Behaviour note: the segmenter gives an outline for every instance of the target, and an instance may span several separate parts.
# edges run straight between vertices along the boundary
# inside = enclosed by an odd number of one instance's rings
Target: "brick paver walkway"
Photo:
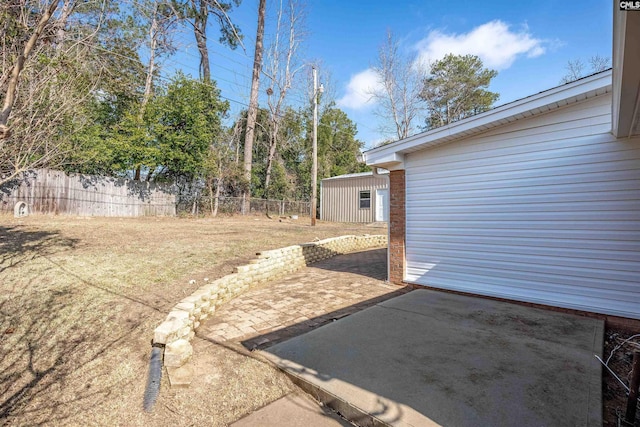
[[[236,341],[250,349],[261,348],[303,333],[327,323],[406,292],[404,288],[386,284],[386,249],[376,249],[338,256],[317,263],[279,280],[250,290],[221,306],[198,330],[199,337],[216,342]]]

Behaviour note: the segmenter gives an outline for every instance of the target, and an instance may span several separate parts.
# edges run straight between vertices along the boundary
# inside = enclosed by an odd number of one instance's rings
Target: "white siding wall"
[[[611,134],[611,95],[605,95],[543,115],[519,121],[467,140],[409,154],[406,159],[407,234],[406,239],[407,281],[442,288],[635,318],[640,318],[640,139],[616,140]]]
[[[321,219],[325,221],[346,222],[367,223],[375,221],[376,198],[376,189],[381,189],[388,188],[387,178],[381,177],[369,176],[339,179],[322,180],[321,208]],[[359,209],[359,191],[371,191],[371,206],[367,209]]]

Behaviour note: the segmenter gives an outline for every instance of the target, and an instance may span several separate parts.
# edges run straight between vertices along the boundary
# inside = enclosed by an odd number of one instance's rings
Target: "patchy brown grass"
[[[33,216],[21,219],[0,215],[0,424],[23,425],[45,424],[62,425],[225,425],[292,390],[292,385],[274,369],[229,348],[209,345],[206,358],[198,361],[207,365],[190,389],[170,390],[163,377],[162,392],[152,414],[142,412],[142,400],[146,379],[152,332],[175,303],[198,287],[206,276],[212,279],[231,273],[235,266],[245,263],[259,251],[338,235],[386,232],[360,225],[321,223],[312,229],[307,220],[281,222],[263,217],[207,219],[147,218],[127,219]],[[199,282],[190,286],[189,279]]]

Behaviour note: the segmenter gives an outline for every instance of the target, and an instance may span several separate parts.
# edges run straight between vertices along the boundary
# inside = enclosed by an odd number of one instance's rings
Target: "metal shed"
[[[320,219],[325,221],[367,223],[381,221],[388,221],[389,215],[389,196],[388,171],[384,174],[375,174],[369,172],[349,174],[332,177],[321,180],[320,199]]]

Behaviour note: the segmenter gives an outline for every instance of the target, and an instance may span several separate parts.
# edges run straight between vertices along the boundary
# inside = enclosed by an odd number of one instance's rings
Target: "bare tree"
[[[149,57],[146,72],[146,76],[145,87],[140,114],[143,114],[145,108],[153,94],[153,80],[157,71],[158,63],[158,59],[163,56],[175,52],[175,48],[173,44],[172,33],[176,23],[176,19],[175,15],[168,13],[169,9],[165,3],[161,1],[153,0],[149,8],[140,7],[139,11],[145,17],[147,30],[147,47]]]
[[[610,62],[610,58],[602,56],[596,54],[589,59],[589,64],[591,67],[591,72],[595,73],[603,71],[611,67]]]
[[[258,98],[260,74],[262,65],[264,31],[266,7],[266,0],[260,0],[258,12],[258,23],[252,77],[252,81],[249,106],[247,114],[247,119],[244,146],[244,163],[243,161],[244,178],[246,187],[243,193],[243,213],[249,213],[251,192],[250,186],[251,178],[252,163],[253,145],[255,137],[255,130],[258,106]]]
[[[56,49],[60,50],[63,49],[67,37],[67,23],[77,4],[75,0],[64,0],[60,13],[60,17],[56,20],[55,24],[56,30]]]
[[[581,59],[569,60],[564,68],[567,70],[567,74],[561,79],[561,84],[568,83],[577,80],[583,76],[583,72],[585,65]]]
[[[212,216],[216,217],[218,212],[220,197],[227,181],[236,180],[241,172],[239,166],[234,160],[234,149],[238,144],[240,136],[240,129],[238,125],[218,134],[210,148],[204,162],[204,176],[209,195],[210,211]]]
[[[6,143],[0,150],[0,185],[12,180],[28,170],[43,167],[64,167],[66,157],[74,149],[64,140],[59,138],[60,129],[74,120],[83,120],[79,115],[74,119],[75,113],[80,111],[89,98],[94,87],[91,81],[83,81],[77,73],[71,78],[60,79],[58,75],[50,72],[42,72],[39,80],[27,83],[21,92],[20,98],[16,103],[16,113],[13,117],[12,132]]]
[[[585,63],[580,59],[573,60],[569,60],[564,68],[568,71],[559,82],[562,84],[568,83],[579,79],[585,76]],[[610,68],[610,58],[597,54],[589,58],[588,63],[590,67],[590,73],[595,73],[603,71]]]
[[[394,134],[399,139],[403,139],[411,135],[417,128],[416,121],[424,110],[425,106],[420,96],[426,73],[424,65],[419,62],[416,56],[403,55],[399,50],[399,44],[389,30],[386,39],[379,49],[377,62],[373,68],[378,78],[379,85],[371,90],[370,94],[379,104],[377,111],[378,115],[385,119],[386,124],[383,125],[381,131],[385,134]]]
[[[36,46],[41,35],[51,19],[58,6],[58,0],[52,0],[43,10],[41,17],[35,26],[30,36],[24,45],[10,69],[8,85],[4,94],[4,101],[0,115],[0,150],[3,146],[3,141],[9,138],[10,134],[10,129],[8,125],[9,119],[16,100],[17,89],[21,74],[25,66],[25,63]]]
[[[268,81],[269,87],[266,92],[269,115],[268,152],[264,186],[266,195],[268,199],[273,164],[278,150],[280,128],[288,98],[289,92],[297,75],[302,68],[299,59],[302,36],[303,17],[301,5],[295,0],[287,0],[286,4],[281,0],[277,15],[273,39],[266,53],[266,60],[262,71]]]
[[[12,0],[0,3],[0,40],[0,63],[4,64],[0,76],[0,97],[5,105],[5,113],[11,124],[11,132],[6,132],[0,144],[0,185],[12,180],[28,170],[41,167],[65,168],[71,160],[77,164],[88,159],[79,157],[76,144],[82,144],[76,137],[84,130],[95,124],[89,111],[95,102],[110,95],[103,89],[119,81],[124,85],[123,70],[117,67],[126,63],[114,59],[126,56],[120,53],[109,54],[110,31],[105,24],[106,20],[121,19],[120,10],[117,4],[104,0],[85,2],[74,0],[45,1],[41,0]]]
[[[153,83],[156,76],[160,58],[176,51],[173,42],[172,37],[177,18],[165,1],[152,0],[149,4],[145,2],[137,2],[136,4],[138,11],[144,18],[147,35],[146,46],[149,57],[146,68],[145,88],[138,113],[138,119],[141,120],[145,113],[147,105],[152,98],[154,93]],[[141,165],[138,164],[135,169],[134,180],[141,180]],[[150,181],[153,174],[151,170],[147,175],[147,181]]]
[[[83,108],[93,95],[100,73],[87,58],[93,57],[89,47],[99,30],[104,10],[95,6],[85,14],[95,13],[91,26],[83,26],[70,20],[76,7],[76,0],[41,2],[26,0],[15,0],[0,5],[0,15],[3,17],[1,62],[7,66],[0,75],[0,98],[3,102],[0,124],[0,186],[33,168],[63,166],[67,156],[73,150],[62,134],[84,125]],[[68,37],[68,28],[74,28],[73,37]]]

